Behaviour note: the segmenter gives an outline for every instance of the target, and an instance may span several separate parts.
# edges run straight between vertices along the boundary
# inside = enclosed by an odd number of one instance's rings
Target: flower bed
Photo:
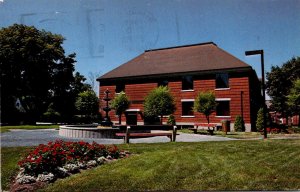
[[[82,141],[78,142],[66,142],[59,140],[54,142],[50,142],[46,145],[42,144],[34,149],[25,157],[21,161],[17,162],[20,167],[20,171],[16,178],[16,183],[21,184],[25,184],[37,182],[51,182],[59,178],[63,178],[68,176],[74,173],[80,172],[80,169],[84,169],[94,167],[102,164],[108,161],[110,161],[127,156],[129,152],[122,152],[114,145],[105,146],[94,142],[91,144]]]

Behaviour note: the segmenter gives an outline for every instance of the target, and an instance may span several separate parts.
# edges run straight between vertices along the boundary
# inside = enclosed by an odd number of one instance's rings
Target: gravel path
[[[90,142],[94,141],[101,144],[122,144],[124,139],[98,139],[92,138],[94,139],[82,138],[69,138],[63,137],[58,134],[58,130],[52,129],[28,130],[22,130],[14,129],[9,132],[1,133],[1,147],[27,146],[36,146],[40,144],[46,144],[50,141],[53,141],[59,139],[66,141],[83,141]],[[191,134],[179,133],[176,138],[176,142],[191,142],[214,141],[218,141],[237,140],[231,138],[212,136]],[[130,143],[153,143],[168,142],[171,140],[164,136],[160,137],[154,137],[134,139],[130,139]]]

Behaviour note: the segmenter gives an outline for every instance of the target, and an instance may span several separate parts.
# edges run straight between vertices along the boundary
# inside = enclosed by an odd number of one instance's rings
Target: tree
[[[279,112],[280,112],[283,117],[288,118],[292,113],[292,109],[288,106],[287,101],[287,95],[288,95],[295,80],[300,78],[300,57],[295,57],[297,58],[293,58],[282,65],[282,67],[274,66],[271,68],[271,72],[267,73],[267,79],[266,86],[268,95],[270,96],[272,100],[272,104],[271,106],[272,110]]]
[[[287,104],[290,108],[292,110],[292,114],[295,115],[299,115],[300,107],[300,79],[296,79],[298,80],[294,81],[293,86],[290,91],[288,95],[287,96]],[[300,122],[299,123],[300,125]]]
[[[75,104],[76,108],[77,109],[79,114],[83,116],[88,120],[86,121],[91,121],[96,117],[99,112],[99,101],[94,91],[90,90],[79,93],[78,97]]]
[[[99,89],[99,83],[97,82],[97,78],[101,76],[101,72],[100,71],[98,72],[89,72],[88,75],[88,83],[95,92],[96,93],[98,93]]]
[[[125,113],[125,112],[129,107],[130,103],[128,98],[124,91],[120,92],[112,101],[111,104],[111,108],[113,108],[114,109],[116,114],[118,115],[119,119],[119,124],[121,124],[121,118],[123,113]]]
[[[176,108],[175,107],[174,99],[169,90],[167,86],[161,86],[153,90],[146,96],[144,104],[144,110],[145,116],[149,117],[160,116],[160,121],[162,125],[163,117],[164,115],[168,115],[173,114]]]
[[[243,118],[242,119],[241,115],[237,115],[235,120],[234,127],[235,131],[240,132],[245,131],[245,126]]]
[[[66,110],[70,105],[66,98],[70,98],[72,91],[71,85],[74,79],[73,75],[75,59],[75,54],[66,55],[62,46],[64,39],[61,35],[53,34],[43,30],[39,30],[32,26],[15,24],[11,26],[0,30],[0,48],[1,86],[1,108],[2,122],[12,123],[18,113],[16,113],[15,106],[16,100],[20,102],[26,114],[26,118],[27,123],[33,123],[40,118],[47,109],[50,103],[54,103],[54,107],[59,106]],[[53,97],[57,97],[54,100],[61,100],[63,105],[57,105],[53,102]],[[63,116],[64,111],[59,111]]]
[[[215,95],[213,92],[209,91],[207,92],[199,92],[198,96],[196,98],[195,102],[194,111],[196,111],[204,114],[207,120],[208,124],[210,123],[209,118],[210,114],[214,112],[217,106],[217,102],[215,100]]]
[[[78,96],[79,93],[86,91],[92,90],[92,88],[90,84],[84,82],[87,80],[83,75],[82,75],[78,72],[76,72],[74,76],[74,82],[72,86],[73,86],[73,89],[76,96]]]
[[[53,103],[51,103],[48,107],[47,111],[43,114],[43,120],[47,122],[52,122],[56,123],[59,122],[61,116],[60,113],[56,112],[53,107]]]
[[[257,131],[263,131],[264,125],[264,121],[263,121],[264,119],[263,108],[260,108],[257,114],[256,127]]]

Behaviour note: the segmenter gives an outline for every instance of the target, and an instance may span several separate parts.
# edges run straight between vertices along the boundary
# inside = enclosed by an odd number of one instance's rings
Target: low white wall
[[[79,127],[73,126],[60,126],[59,131],[59,135],[61,136],[75,138],[116,138],[115,134],[120,130],[116,128],[106,128],[88,127],[77,126]]]

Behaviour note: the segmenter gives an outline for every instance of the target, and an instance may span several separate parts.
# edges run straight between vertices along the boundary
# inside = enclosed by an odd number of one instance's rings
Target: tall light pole
[[[262,81],[262,85],[263,101],[263,121],[264,139],[268,138],[267,137],[266,124],[266,109],[265,98],[266,100],[265,95],[265,84],[264,67],[264,51],[262,50],[254,50],[250,51],[245,51],[245,55],[247,56],[256,55],[260,54],[261,56],[261,65]]]

